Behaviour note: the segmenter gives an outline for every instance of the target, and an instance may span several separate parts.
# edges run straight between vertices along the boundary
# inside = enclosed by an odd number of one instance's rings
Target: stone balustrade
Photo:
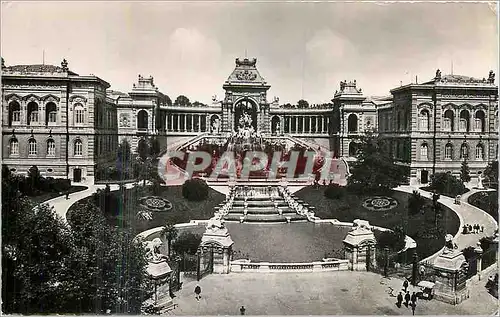
[[[231,261],[231,272],[260,272],[264,273],[275,272],[316,272],[339,271],[346,271],[349,267],[349,260],[331,259],[324,259],[326,260],[306,263],[276,263],[262,262],[254,263],[247,260],[241,260]]]

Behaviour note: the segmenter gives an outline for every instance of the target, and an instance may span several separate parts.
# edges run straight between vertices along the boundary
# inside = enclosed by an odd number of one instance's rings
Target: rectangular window
[[[12,143],[11,141],[10,154],[13,155],[19,155],[19,143],[17,141],[13,141]]]
[[[53,123],[57,122],[56,121],[56,112],[50,112],[48,115],[48,122]]]
[[[18,122],[22,121],[20,119],[20,111],[15,111],[13,112],[12,121],[14,122]]]
[[[84,110],[82,110],[78,109],[77,111],[76,109],[76,114],[75,114],[76,116],[75,123],[80,124],[84,123]]]
[[[38,112],[36,111],[32,111],[30,114],[30,122],[37,122],[38,120]]]
[[[47,145],[47,156],[55,156],[55,142],[48,142]]]
[[[451,120],[449,118],[445,118],[444,120],[444,124],[443,125],[444,131],[451,131]]]
[[[37,155],[37,146],[36,142],[30,142],[29,145],[29,149],[28,153],[30,156],[33,155]]]

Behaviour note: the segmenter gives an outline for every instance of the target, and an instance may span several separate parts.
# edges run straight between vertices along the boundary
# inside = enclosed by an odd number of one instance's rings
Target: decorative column
[[[190,115],[191,121],[191,127],[190,132],[194,132],[195,128],[194,130],[194,114],[192,114]]]
[[[166,260],[166,257],[159,252],[160,248],[163,244],[160,238],[156,238],[151,241],[146,241],[144,244],[147,254],[146,255],[148,262],[146,272],[149,278],[153,281],[154,285],[153,306],[158,309],[172,305],[172,299],[170,296],[170,291],[169,282],[172,271]]]
[[[355,219],[351,230],[343,241],[345,249],[345,258],[349,260],[349,269],[355,271],[366,271],[369,267],[373,267],[376,263],[376,254],[375,247],[376,241],[372,230],[368,221]]]
[[[184,132],[188,131],[187,130],[187,114],[184,114],[183,118],[184,120]]]
[[[209,220],[205,232],[202,237],[200,248],[204,249],[211,248],[218,251],[213,254],[213,273],[228,274],[230,271],[230,255],[232,252],[232,246],[234,243],[231,238],[227,229],[220,218],[213,217]]]
[[[302,116],[302,121],[301,119],[302,123],[302,132],[300,133],[305,133],[306,132],[305,129],[305,118],[306,117]]]
[[[469,293],[466,285],[468,265],[461,251],[447,247],[435,260],[433,264],[436,280],[434,289],[435,291],[435,299],[455,305],[460,303],[469,297]]]
[[[201,132],[201,115],[197,115],[197,117],[198,127],[197,132]]]

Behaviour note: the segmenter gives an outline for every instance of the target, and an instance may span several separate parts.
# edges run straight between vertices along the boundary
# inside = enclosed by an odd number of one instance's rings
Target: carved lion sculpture
[[[162,256],[159,251],[159,247],[163,244],[160,238],[156,238],[151,241],[149,241],[145,242],[146,256],[149,261],[156,261],[162,258]]]

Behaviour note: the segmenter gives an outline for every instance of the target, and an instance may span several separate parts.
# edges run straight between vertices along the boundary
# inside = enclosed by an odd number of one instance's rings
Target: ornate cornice
[[[87,98],[83,96],[79,95],[74,95],[70,97],[69,98],[69,102],[74,102],[75,98],[76,100],[76,102],[82,102],[86,103],[87,102]]]
[[[29,94],[25,96],[22,99],[25,101],[33,101],[35,100],[40,101],[40,97],[33,94]]]
[[[40,99],[43,101],[47,101],[47,100],[51,101],[55,101],[59,102],[60,100],[60,98],[54,95],[50,94],[44,96]]]

